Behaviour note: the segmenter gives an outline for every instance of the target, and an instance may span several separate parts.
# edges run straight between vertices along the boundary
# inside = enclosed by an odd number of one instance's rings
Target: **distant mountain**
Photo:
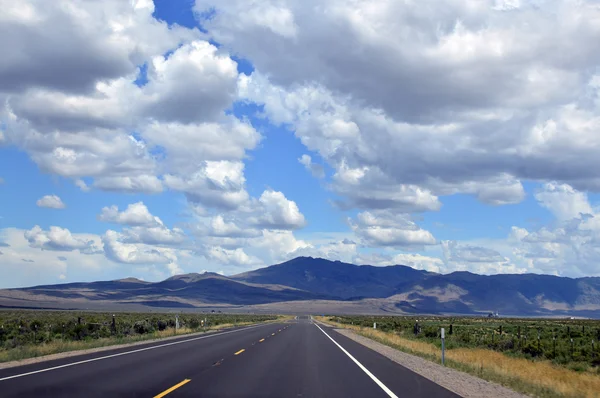
[[[149,306],[168,307],[192,307],[210,304],[226,304],[237,305],[260,304],[285,301],[325,299],[326,296],[292,288],[265,284],[255,284],[236,281],[214,273],[192,274],[178,275],[156,283],[145,282],[132,278],[117,280],[86,283],[72,283],[53,285],[38,286],[26,288],[0,290],[0,306],[3,298],[18,298],[32,301],[57,299],[61,300],[124,303],[136,303]]]
[[[232,279],[246,282],[284,285],[332,297],[336,299],[383,298],[394,295],[406,286],[425,279],[430,273],[401,265],[382,267],[366,265],[360,266],[341,262],[309,257],[299,257],[289,261],[264,268],[232,276]]]
[[[318,308],[322,310],[378,313],[459,314],[485,314],[498,311],[501,315],[550,316],[559,315],[600,317],[600,278],[569,278],[535,274],[482,276],[468,272],[456,272],[446,275],[422,271],[400,265],[384,267],[362,266],[310,257],[300,257],[283,263],[229,277],[213,273],[177,275],[156,283],[142,281],[134,278],[86,283],[73,283],[0,290],[0,306],[37,307],[67,306],[71,308],[87,308],[91,305],[107,307],[114,305],[136,305],[146,307],[185,308],[204,308],[217,305],[223,308],[239,307],[266,310],[275,308],[279,311],[287,308]]]

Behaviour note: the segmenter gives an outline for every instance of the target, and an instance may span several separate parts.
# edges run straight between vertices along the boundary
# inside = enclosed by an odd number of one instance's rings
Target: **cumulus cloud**
[[[137,192],[151,194],[163,192],[163,185],[159,178],[153,175],[149,175],[141,174],[143,175],[131,176],[121,176],[99,177],[95,179],[93,186],[106,191],[125,192]]]
[[[365,246],[386,247],[421,247],[424,245],[433,245],[437,243],[436,240],[430,232],[422,229],[405,214],[395,214],[389,211],[376,211],[372,212],[365,212],[359,213],[355,220],[349,220],[351,226],[354,231],[364,242]]]
[[[544,185],[535,195],[536,200],[544,207],[550,211],[558,220],[563,221],[579,217],[582,214],[592,214],[593,212],[585,193],[577,191],[567,184],[559,184],[552,182]]]
[[[442,246],[444,250],[444,254],[446,261],[453,262],[473,262],[477,263],[482,262],[482,263],[495,262],[505,262],[508,260],[495,250],[483,247],[464,245],[460,245],[455,241],[443,241]]]
[[[176,227],[171,230],[163,225],[149,227],[145,226],[132,227],[124,229],[123,234],[123,241],[130,243],[143,243],[149,245],[178,245],[182,243],[186,240],[186,235],[182,229]]]
[[[169,122],[176,122],[185,124],[203,122],[218,118],[224,109],[228,107],[233,100],[236,93],[237,65],[227,54],[219,54],[217,47],[205,41],[198,40],[182,45],[167,58],[162,56],[154,56],[148,72],[149,82],[143,87],[144,97],[143,112],[154,119]]]
[[[49,230],[45,232],[37,225],[30,230],[24,232],[24,236],[29,243],[30,247],[54,251],[72,251],[77,250],[83,254],[95,254],[103,252],[97,239],[90,239],[86,236],[81,237],[74,235],[67,229],[55,226],[51,226]]]
[[[340,176],[335,189],[350,199],[349,206],[370,208],[395,206],[401,191],[398,187],[415,186],[432,197],[462,193],[472,194],[485,203],[496,205],[519,203],[525,197],[521,180],[556,180],[579,189],[600,190],[600,181],[592,171],[599,167],[595,151],[599,129],[597,59],[586,55],[598,51],[596,21],[600,12],[592,1],[547,2],[542,9],[529,5],[492,7],[486,2],[451,1],[423,11],[422,4],[336,0],[322,7],[312,7],[313,2],[291,0],[265,3],[289,9],[297,26],[297,34],[291,39],[247,21],[235,13],[242,1],[220,2],[197,0],[197,11],[213,7],[217,13],[203,24],[218,42],[248,58],[257,68],[251,77],[240,76],[240,97],[264,105],[264,112],[273,123],[289,125],[307,148],[318,153]],[[557,53],[568,54],[569,63],[556,58]],[[353,192],[362,192],[364,197],[353,198]],[[331,47],[346,49],[331,54]]]
[[[205,257],[210,260],[216,261],[221,264],[239,266],[254,266],[263,265],[263,262],[259,258],[246,254],[243,249],[239,248],[232,250],[221,248],[223,247],[213,246],[205,253]]]
[[[568,276],[600,275],[597,265],[600,260],[600,253],[598,249],[600,241],[600,214],[592,208],[585,194],[565,184],[547,183],[536,193],[536,197],[542,206],[548,208],[556,217],[556,223],[536,229],[530,230],[520,227],[512,227],[508,240],[514,247],[513,252],[514,256],[521,261],[532,271]]]
[[[8,49],[0,61],[0,145],[12,145],[28,154],[43,172],[68,178],[83,192],[93,189],[124,193],[160,194],[167,189],[184,194],[193,210],[193,220],[186,227],[198,241],[190,243],[182,227],[168,228],[139,201],[122,210],[115,206],[103,208],[98,220],[125,226],[121,232],[109,231],[101,238],[54,227],[20,232],[23,255],[17,257],[11,245],[1,249],[15,267],[43,264],[39,249],[67,251],[81,263],[105,256],[79,256],[83,253],[102,253],[114,263],[136,264],[152,273],[178,272],[198,259],[184,255],[188,243],[209,261],[232,267],[249,267],[280,261],[296,253],[362,262],[370,258],[374,264],[405,263],[420,269],[520,272],[525,269],[569,275],[597,273],[598,217],[585,192],[600,192],[599,166],[600,92],[598,25],[600,10],[592,0],[546,1],[543,6],[512,0],[481,2],[454,0],[441,4],[356,0],[263,0],[259,2],[196,0],[195,9],[206,34],[155,19],[152,0],[91,2],[58,0],[53,2],[23,1],[16,5],[1,0],[0,45]],[[291,130],[307,149],[298,161],[336,195],[337,210],[360,209],[349,221],[353,240],[331,239],[319,243],[293,234],[308,223],[295,201],[270,188],[253,198],[247,189],[244,163],[263,138],[250,120],[229,111],[237,100],[256,105],[267,122]],[[524,180],[545,183],[534,198],[557,218],[554,224],[538,229],[515,227],[504,242],[441,242],[417,224],[411,213],[443,211],[440,197],[466,193],[491,206],[517,204],[525,198]],[[239,74],[231,53],[250,61],[255,69],[251,75]],[[65,262],[51,256],[52,275],[66,275]],[[441,259],[413,251],[426,248],[423,252],[441,251]],[[144,66],[145,84],[134,85]],[[382,249],[374,254],[360,252],[366,247]]]
[[[400,265],[405,265],[417,269],[438,273],[445,272],[445,266],[443,262],[440,258],[423,255],[419,254],[405,253],[390,254],[388,253],[372,253],[368,254],[359,254],[355,259],[356,264],[381,266]]]
[[[317,178],[324,178],[325,174],[323,166],[319,164],[315,163],[314,164],[310,155],[304,154],[297,160],[309,171],[310,171],[313,176]]]
[[[62,209],[66,208],[66,206],[60,198],[56,195],[47,195],[37,200],[36,205],[39,207],[58,209]]]
[[[100,215],[97,216],[99,221],[131,226],[152,226],[163,225],[163,222],[157,217],[151,214],[146,205],[142,202],[139,202],[128,205],[126,209],[121,212],[119,212],[118,206],[113,205],[113,206],[103,208]]]
[[[233,210],[248,202],[249,196],[244,186],[245,182],[245,178],[243,173],[244,167],[244,163],[237,161],[207,161],[200,165],[197,171],[189,175],[183,176],[169,174],[164,176],[164,180],[167,187],[174,190],[183,192],[191,202],[200,204],[209,207],[214,207],[226,210]]]
[[[77,179],[75,182],[75,185],[83,192],[88,192],[91,190],[89,186],[87,185],[85,181],[81,179]]]
[[[182,229],[178,228],[170,229],[164,225],[162,221],[159,217],[152,215],[146,206],[142,201],[128,205],[126,209],[120,212],[117,206],[105,207],[98,216],[98,220],[106,222],[129,226],[123,230],[120,239],[126,243],[141,243],[149,245],[177,245],[183,243],[186,239],[186,234]]]
[[[341,261],[351,263],[356,260],[358,246],[356,242],[348,239],[344,239],[340,241],[333,241],[322,244],[310,244],[309,246],[301,247],[289,253],[285,257],[286,259],[290,259],[301,256],[324,258],[334,261]]]
[[[253,149],[261,137],[251,125],[225,113],[235,99],[237,90],[237,65],[227,54],[200,37],[199,30],[168,25],[153,18],[153,2],[124,3],[112,0],[99,9],[98,5],[78,1],[62,8],[61,2],[46,5],[24,2],[22,8],[32,15],[23,26],[23,14],[11,7],[0,24],[19,44],[19,54],[25,54],[30,64],[21,63],[17,53],[9,52],[0,65],[0,95],[5,89],[11,93],[0,109],[0,120],[6,128],[6,140],[24,149],[44,171],[74,179],[77,186],[85,192],[92,186],[98,189],[117,192],[160,193],[166,188],[182,191],[199,202],[206,199],[207,204],[225,207],[237,206],[248,198],[242,183],[234,190],[214,184],[215,167],[226,167],[220,161],[230,162],[243,179],[239,164],[247,149]],[[132,84],[143,63],[148,64],[146,84],[141,87]],[[85,55],[85,63],[78,62],[81,54]],[[63,32],[56,26],[71,27]],[[40,65],[45,65],[43,73],[37,70]],[[77,73],[68,71],[75,64]],[[168,177],[163,185],[162,172]],[[90,178],[90,183],[84,182],[83,177]],[[55,48],[67,49],[59,53]]]
[[[102,237],[105,254],[111,260],[119,263],[132,264],[167,264],[177,262],[177,257],[173,250],[169,249],[156,248],[151,246],[126,243],[122,242],[123,236],[116,231],[108,230]]]
[[[306,222],[296,203],[286,198],[282,192],[267,190],[262,193],[256,204],[256,208],[252,210],[256,215],[249,218],[250,223],[259,227],[269,229],[292,230],[301,228],[305,226]]]

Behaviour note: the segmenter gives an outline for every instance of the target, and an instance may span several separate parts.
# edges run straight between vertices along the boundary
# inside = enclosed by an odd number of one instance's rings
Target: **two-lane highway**
[[[293,322],[261,325],[173,341],[153,343],[140,347],[134,347],[14,368],[0,370],[0,397],[169,397],[444,397],[456,397],[452,393],[327,327],[313,323],[307,316]]]

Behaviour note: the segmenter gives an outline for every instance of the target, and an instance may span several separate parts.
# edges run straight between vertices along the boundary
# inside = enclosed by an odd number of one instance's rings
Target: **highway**
[[[304,397],[458,397],[445,389],[327,327],[314,323],[307,317],[290,322],[266,324],[161,342],[51,361],[0,370],[0,397],[168,397]]]

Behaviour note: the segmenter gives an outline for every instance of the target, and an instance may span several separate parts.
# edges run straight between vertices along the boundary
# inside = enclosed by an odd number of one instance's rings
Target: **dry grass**
[[[574,371],[554,365],[548,361],[533,361],[523,358],[514,358],[492,350],[480,349],[459,348],[446,351],[446,364],[450,366],[490,381],[496,382],[524,393],[537,396],[588,397],[593,398],[600,397],[600,377],[590,373]],[[415,354],[431,360],[441,361],[441,353],[438,347],[429,343],[408,339],[395,334],[372,329],[332,322],[325,318],[317,317],[321,320],[338,327],[354,330],[364,336],[409,353]]]

